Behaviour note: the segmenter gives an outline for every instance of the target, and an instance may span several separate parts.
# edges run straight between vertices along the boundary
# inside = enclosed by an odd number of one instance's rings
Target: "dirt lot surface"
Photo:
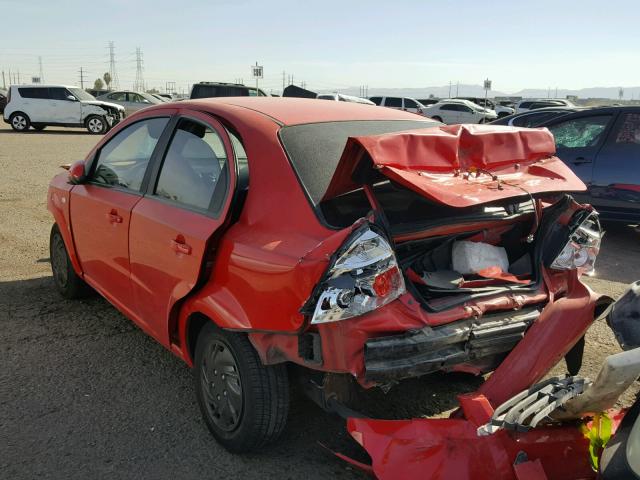
[[[63,300],[53,289],[48,258],[48,239],[52,220],[45,206],[47,184],[62,164],[82,159],[99,138],[79,130],[49,128],[39,133],[15,134],[4,123],[0,127],[0,285],[0,477],[10,479],[52,478],[56,479],[117,478],[226,478],[293,479],[362,478],[359,474],[321,447],[318,442],[348,453],[358,453],[339,419],[323,412],[300,394],[294,391],[289,422],[282,439],[259,455],[233,456],[216,444],[201,420],[193,394],[189,369],[99,297],[77,302]],[[385,418],[435,414],[453,407],[452,391],[474,389],[481,380],[461,374],[446,382],[438,375],[404,383],[387,394],[375,390],[362,399],[362,409]],[[640,235],[630,227],[609,225],[594,277],[586,280],[594,289],[614,297],[640,276]],[[583,374],[595,376],[603,357],[620,350],[605,322],[597,322],[589,332]],[[633,396],[630,392],[624,399],[627,404]]]

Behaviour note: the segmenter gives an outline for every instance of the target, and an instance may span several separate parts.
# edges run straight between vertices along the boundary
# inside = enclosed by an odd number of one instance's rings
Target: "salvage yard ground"
[[[39,133],[16,134],[6,124],[0,124],[0,348],[0,477],[15,479],[48,478],[219,478],[294,479],[361,478],[360,474],[323,449],[318,443],[352,454],[356,451],[340,419],[326,414],[299,393],[294,392],[289,423],[281,440],[261,454],[231,456],[212,439],[203,423],[193,395],[189,369],[99,297],[77,302],[63,300],[54,290],[49,267],[48,239],[52,220],[46,209],[47,184],[62,164],[81,159],[100,138],[82,130],[49,128]],[[388,418],[436,414],[454,407],[453,392],[476,389],[481,379],[461,374],[444,383],[440,374],[404,383],[385,394],[379,390],[363,395],[358,406],[368,414]],[[607,232],[596,268],[597,274],[586,282],[597,291],[617,298],[630,282],[640,279],[640,232],[628,226],[606,225]],[[593,378],[603,358],[620,350],[605,322],[599,321],[593,326],[588,335],[582,374]],[[628,392],[622,402],[628,404],[635,392]]]

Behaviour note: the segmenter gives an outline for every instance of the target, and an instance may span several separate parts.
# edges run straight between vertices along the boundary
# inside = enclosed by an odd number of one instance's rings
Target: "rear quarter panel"
[[[53,216],[62,236],[73,267],[77,274],[82,275],[82,271],[75,249],[71,227],[70,212],[70,193],[73,187],[68,181],[68,173],[62,172],[55,176],[50,183],[47,198],[47,207]]]

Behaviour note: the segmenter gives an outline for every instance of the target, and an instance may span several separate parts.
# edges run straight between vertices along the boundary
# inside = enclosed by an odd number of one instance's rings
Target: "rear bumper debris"
[[[470,319],[456,322],[438,327],[425,327],[419,330],[399,335],[387,336],[369,339],[366,343],[364,351],[365,377],[368,382],[383,383],[426,374],[461,364],[478,364],[487,366],[496,365],[495,360],[512,350],[523,337],[526,330],[540,315],[540,308],[531,307],[518,311],[511,311],[487,314],[477,319]]]

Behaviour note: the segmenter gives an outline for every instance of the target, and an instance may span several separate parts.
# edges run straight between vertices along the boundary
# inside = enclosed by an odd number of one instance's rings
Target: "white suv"
[[[425,106],[415,99],[407,97],[397,97],[375,96],[368,99],[377,105],[397,109],[422,115],[425,108]]]
[[[497,115],[495,111],[481,107],[470,101],[459,99],[445,99],[424,109],[424,115],[434,120],[449,124],[457,124],[466,123],[470,124],[481,123],[486,123],[497,119]]]
[[[43,130],[46,126],[85,127],[90,133],[103,134],[124,118],[124,107],[115,104],[96,100],[95,98],[80,88],[56,85],[14,85],[9,88],[6,106],[3,113],[4,121],[10,124],[14,130],[22,132],[27,131],[30,126],[37,130]]]

